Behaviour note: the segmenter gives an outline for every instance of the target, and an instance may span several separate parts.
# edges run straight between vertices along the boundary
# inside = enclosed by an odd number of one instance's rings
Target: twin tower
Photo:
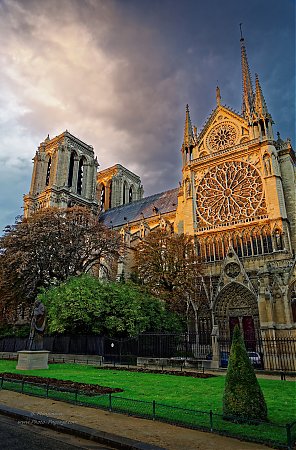
[[[113,166],[100,172],[97,171],[99,165],[92,146],[86,144],[66,131],[51,139],[47,137],[40,145],[33,160],[34,164],[30,192],[24,196],[24,214],[26,218],[40,209],[51,207],[65,208],[77,205],[88,207],[95,213],[132,202],[143,198],[143,188],[139,177],[119,164]]]

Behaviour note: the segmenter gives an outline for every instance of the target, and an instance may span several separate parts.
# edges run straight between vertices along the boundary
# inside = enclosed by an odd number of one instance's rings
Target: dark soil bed
[[[151,373],[169,375],[181,376],[197,378],[207,378],[216,377],[216,375],[199,372],[182,371],[180,370],[177,371],[165,369],[165,370],[158,369],[138,368],[134,368],[128,367],[130,368],[114,366],[110,367],[103,366],[101,367],[97,367],[98,370],[117,370],[133,372],[146,373]]]
[[[37,384],[47,384],[51,387],[63,389],[77,390],[81,393],[92,396],[93,395],[114,393],[119,392],[123,392],[123,390],[119,388],[111,388],[103,386],[98,385],[81,383],[68,380],[61,380],[53,378],[48,378],[36,376],[27,375],[12,373],[4,372],[0,373],[0,377],[4,376],[3,377],[8,380],[18,380],[32,383]]]

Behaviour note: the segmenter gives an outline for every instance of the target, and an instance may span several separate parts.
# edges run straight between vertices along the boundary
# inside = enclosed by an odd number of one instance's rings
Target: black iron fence
[[[200,334],[190,333],[173,334],[157,333],[145,333],[134,337],[121,339],[101,336],[87,335],[79,335],[67,336],[61,335],[44,337],[44,348],[55,354],[90,355],[98,355],[103,357],[104,361],[125,364],[136,364],[137,358],[173,359],[176,361],[203,361],[215,359],[220,367],[227,367],[231,344],[229,339],[221,338],[217,339],[217,346],[213,349],[208,335],[204,336]],[[246,341],[246,347],[248,351],[250,360],[255,368],[273,371],[296,372],[296,338],[276,338],[274,339],[260,339],[250,342]],[[0,352],[16,352],[27,348],[27,340],[23,338],[13,337],[0,338]]]
[[[105,336],[104,343],[104,357],[108,356],[111,358],[115,356],[134,355],[138,357],[159,358],[189,358],[210,359],[212,354],[212,349],[207,335],[203,335],[192,333],[183,333],[179,334],[165,333],[143,333],[133,338],[125,339],[116,339]]]
[[[70,354],[104,355],[104,337],[92,335],[58,335],[54,336],[44,336],[43,348],[53,353]],[[10,337],[5,337],[0,339],[0,352],[15,352],[29,348],[28,347],[28,338]]]
[[[285,372],[296,372],[296,339],[282,338],[276,338],[274,339],[258,339],[256,342],[252,341],[246,341],[245,344],[248,352],[249,358],[255,368],[267,370],[279,370]],[[220,367],[227,367],[231,344],[231,340],[220,338],[218,341],[220,362],[219,363]]]
[[[109,394],[96,395],[90,396],[76,389],[60,387],[57,387],[49,383],[36,383],[18,379],[7,378],[3,374],[0,378],[0,389],[11,390],[25,394],[54,399],[76,404],[130,415],[175,424],[177,425],[235,437],[245,440],[269,444],[276,448],[291,450],[296,439],[296,422],[286,424],[280,423],[254,421],[242,422],[241,418],[232,417],[225,420],[222,415],[211,410],[205,411],[184,408],[170,405],[154,401],[146,401],[127,398],[119,395]]]

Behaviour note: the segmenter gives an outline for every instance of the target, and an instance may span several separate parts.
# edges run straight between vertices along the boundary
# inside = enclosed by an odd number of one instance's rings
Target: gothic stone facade
[[[140,177],[130,171],[121,165],[117,164],[99,172],[97,178],[97,197],[99,201],[100,211],[105,211],[105,210],[123,205],[139,200],[143,197],[143,187],[141,183]]]
[[[96,191],[97,183],[96,179],[98,162],[95,156],[93,147],[84,143],[72,135],[67,131],[52,139],[48,136],[40,145],[33,160],[34,164],[30,193],[24,196],[24,212],[25,218],[41,208],[52,207],[64,208],[75,205],[79,205],[89,207],[93,212],[97,213],[98,209],[98,204],[96,196]]]
[[[258,76],[253,87],[243,38],[241,39],[241,52],[243,91],[243,107],[240,115],[221,103],[220,89],[216,90],[216,106],[207,122],[200,132],[192,126],[188,106],[186,110],[183,145],[181,151],[183,162],[181,186],[175,189],[143,198],[143,189],[139,177],[118,164],[96,174],[97,163],[91,146],[86,145],[67,132],[53,139],[47,139],[40,146],[34,160],[34,168],[30,192],[25,198],[25,214],[29,214],[40,207],[82,204],[100,212],[100,220],[110,227],[119,230],[130,250],[129,257],[119,263],[120,275],[127,275],[130,269],[133,250],[140,239],[159,227],[194,236],[197,252],[205,266],[205,288],[200,294],[207,296],[208,306],[199,319],[199,328],[212,334],[214,340],[217,335],[229,337],[234,326],[239,323],[246,339],[254,340],[258,337],[296,337],[296,267],[295,260],[296,238],[296,158],[289,139],[283,142],[278,133],[277,140],[273,134],[273,121],[263,96]]]

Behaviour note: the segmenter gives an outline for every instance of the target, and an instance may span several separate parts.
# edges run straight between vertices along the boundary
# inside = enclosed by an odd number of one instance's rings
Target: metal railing
[[[269,371],[296,372],[296,339],[282,338],[277,338],[275,339],[261,339],[245,341],[246,348],[249,353],[249,356],[255,368]],[[220,352],[220,367],[227,367],[228,359],[231,345],[231,341],[228,339],[219,338],[218,341]]]
[[[101,409],[164,422],[181,426],[225,435],[239,438],[244,440],[267,444],[271,445],[276,448],[291,450],[296,439],[296,422],[285,424],[279,424],[271,422],[251,421],[244,422],[241,418],[235,417],[228,417],[226,421],[222,415],[211,410],[205,411],[183,408],[153,401],[136,400],[113,394],[94,395],[90,396],[85,393],[75,389],[56,387],[48,382],[46,383],[35,383],[17,379],[10,378],[6,378],[2,375],[0,378],[0,389],[10,390],[25,394],[47,398],[51,398],[57,400]]]
[[[61,335],[53,336],[45,336],[44,341],[44,348],[55,354],[78,354],[102,356],[106,362],[114,362],[124,364],[135,364],[138,357],[175,359],[186,360],[190,359],[199,361],[212,360],[212,354],[211,337],[210,333],[199,334],[191,333],[181,333],[177,334],[167,333],[144,333],[132,338],[116,338],[88,335],[65,336]],[[251,359],[257,369],[263,369],[269,371],[281,371],[289,373],[296,372],[296,338],[285,338],[265,339],[259,338],[254,341],[245,341],[247,350],[252,353],[257,353]],[[0,338],[0,352],[11,353],[25,349],[27,340],[23,338],[11,337]],[[219,362],[220,367],[227,367],[231,343],[230,339],[218,338]]]

